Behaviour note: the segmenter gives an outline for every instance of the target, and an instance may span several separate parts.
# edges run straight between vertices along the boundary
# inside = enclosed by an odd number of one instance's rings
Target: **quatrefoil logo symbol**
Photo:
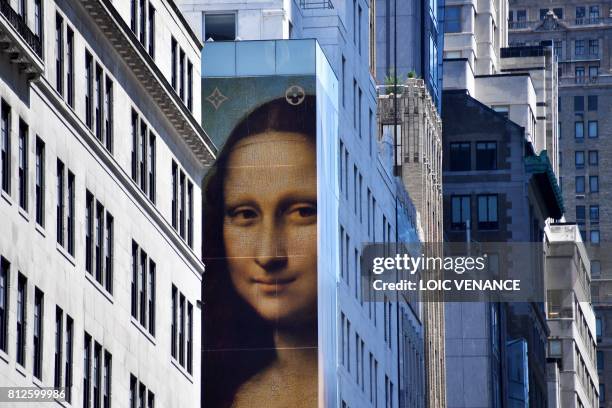
[[[304,100],[306,95],[304,89],[297,85],[293,85],[288,88],[285,93],[285,97],[287,102],[291,105],[296,106],[301,104]]]

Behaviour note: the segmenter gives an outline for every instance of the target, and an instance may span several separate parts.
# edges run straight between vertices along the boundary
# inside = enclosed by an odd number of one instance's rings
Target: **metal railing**
[[[557,21],[571,27],[590,25],[612,25],[612,18],[600,17],[583,17],[585,18],[563,19],[557,19]],[[544,21],[542,20],[531,20],[527,21],[526,20],[522,21],[509,21],[508,24],[509,29],[513,30],[528,29],[532,29],[536,27]]]
[[[566,85],[583,84],[581,85],[597,84],[601,85],[603,84],[607,85],[612,84],[612,75],[599,75],[595,76],[577,76],[563,77],[559,78],[559,85]]]
[[[299,4],[301,8],[306,10],[317,9],[335,9],[331,0],[299,0]]]
[[[40,37],[33,32],[32,32],[24,18],[12,8],[8,0],[0,0],[0,12],[9,22],[27,44],[38,56],[42,58],[42,43]]]

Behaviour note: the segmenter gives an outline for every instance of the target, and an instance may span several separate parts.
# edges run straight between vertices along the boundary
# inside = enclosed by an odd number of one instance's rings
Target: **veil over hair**
[[[290,104],[286,98],[278,98],[262,104],[249,113],[235,126],[204,181],[204,226],[203,254],[206,270],[204,277],[202,294],[203,308],[202,342],[203,392],[202,398],[204,406],[221,407],[231,407],[236,392],[241,385],[272,362],[275,356],[273,337],[273,325],[261,318],[246,301],[239,296],[232,284],[226,264],[223,237],[224,206],[223,187],[230,152],[239,141],[250,136],[273,131],[298,133],[307,136],[315,145],[316,141],[316,96],[306,95],[302,102],[296,105]]]

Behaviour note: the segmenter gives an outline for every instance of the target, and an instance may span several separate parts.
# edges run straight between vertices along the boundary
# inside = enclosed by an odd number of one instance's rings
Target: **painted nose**
[[[255,262],[261,267],[267,271],[272,272],[281,268],[287,264],[287,255],[285,237],[282,228],[278,228],[272,220],[263,224],[259,236],[259,241],[257,244],[257,250],[255,256]]]

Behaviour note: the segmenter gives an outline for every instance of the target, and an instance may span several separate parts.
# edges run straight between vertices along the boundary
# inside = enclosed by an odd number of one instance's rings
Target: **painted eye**
[[[258,213],[255,209],[247,207],[236,207],[238,208],[231,209],[227,211],[226,218],[228,218],[231,223],[239,225],[251,225],[258,216]]]
[[[301,204],[296,204],[290,207],[288,211],[288,218],[293,222],[301,224],[309,224],[316,221],[317,209],[315,204],[305,203],[299,203]]]

